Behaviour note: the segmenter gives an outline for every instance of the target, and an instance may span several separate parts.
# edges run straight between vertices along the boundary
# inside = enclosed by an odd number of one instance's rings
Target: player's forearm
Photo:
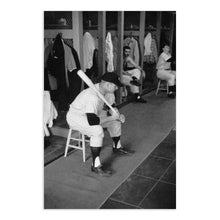
[[[116,119],[112,116],[104,116],[100,117],[100,124],[101,124],[108,122],[113,121]]]

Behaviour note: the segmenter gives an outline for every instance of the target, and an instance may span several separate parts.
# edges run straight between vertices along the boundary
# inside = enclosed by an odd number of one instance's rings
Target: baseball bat
[[[77,73],[80,78],[92,89],[93,89],[102,101],[115,113],[118,114],[115,110],[108,102],[105,98],[98,90],[93,83],[88,77],[82,70],[78,70]]]

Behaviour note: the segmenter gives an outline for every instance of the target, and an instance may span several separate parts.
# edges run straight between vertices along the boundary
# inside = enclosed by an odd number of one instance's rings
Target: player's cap
[[[120,81],[118,75],[114,72],[107,72],[100,78],[104,81],[113,83],[119,87],[122,87],[123,85]]]

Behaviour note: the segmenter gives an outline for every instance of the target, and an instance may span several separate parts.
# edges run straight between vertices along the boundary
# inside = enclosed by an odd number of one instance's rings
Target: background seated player
[[[163,51],[159,57],[156,67],[157,69],[157,75],[158,79],[165,80],[167,81],[169,86],[169,90],[168,97],[173,98],[175,98],[176,87],[175,85],[176,75],[176,71],[171,70],[171,58],[170,49],[169,45],[165,44],[163,48]]]
[[[146,100],[142,99],[140,95],[140,91],[139,86],[141,86],[141,82],[140,84],[141,78],[144,79],[145,77],[145,73],[139,65],[135,63],[135,61],[130,57],[131,50],[129,46],[124,46],[123,50],[124,56],[123,69],[123,73],[121,78],[121,82],[125,85],[130,87],[131,93],[134,94],[136,103],[137,102],[144,103],[146,103]]]

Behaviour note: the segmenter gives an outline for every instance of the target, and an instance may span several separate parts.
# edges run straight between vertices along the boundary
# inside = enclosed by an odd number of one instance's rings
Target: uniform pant
[[[176,71],[168,70],[158,70],[157,73],[157,77],[162,80],[166,80],[167,81],[169,86],[171,86],[175,85],[176,73]]]
[[[84,134],[90,137],[90,146],[95,147],[101,147],[103,144],[104,133],[103,128],[107,128],[108,131],[111,137],[116,137],[121,136],[121,122],[119,121],[113,121],[104,123],[100,125],[96,125],[90,126],[88,122],[87,117],[85,114],[83,115],[78,112],[77,112],[72,111],[67,113],[67,118],[66,118],[69,125],[72,129],[79,131]],[[102,115],[107,113],[103,111]]]
[[[130,81],[134,80],[132,78],[132,77],[136,77],[138,81],[139,79],[140,81],[141,75],[141,73],[139,69],[134,69],[132,70],[126,71],[129,75],[122,74],[121,80],[122,84],[127,85],[125,86],[130,86],[130,89],[133,94],[135,93],[139,93],[140,89],[139,91],[139,87],[134,85],[130,84]]]

